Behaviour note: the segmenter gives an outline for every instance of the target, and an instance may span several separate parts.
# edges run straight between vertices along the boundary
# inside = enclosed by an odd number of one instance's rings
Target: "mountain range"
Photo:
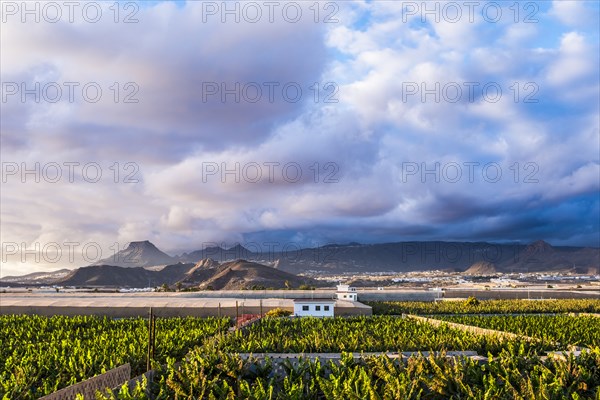
[[[161,251],[149,241],[130,242],[128,247],[112,256],[85,267],[71,271],[67,270],[31,274],[19,277],[4,277],[0,283],[10,285],[27,284],[31,285],[54,284],[80,286],[121,286],[138,287],[157,286],[165,283],[169,285],[179,282],[184,286],[211,287],[215,289],[249,287],[254,285],[268,287],[282,287],[285,280],[297,286],[303,283],[316,284],[312,281],[298,277],[297,273],[310,275],[371,272],[399,272],[441,270],[464,273],[470,275],[488,275],[505,272],[542,272],[546,273],[567,272],[592,275],[600,274],[600,248],[553,246],[543,241],[537,241],[528,245],[516,244],[497,244],[482,242],[406,242],[375,244],[336,244],[313,248],[265,251],[253,251],[238,244],[232,248],[210,247],[177,256],[171,256]]]
[[[553,246],[541,240],[527,245],[519,244],[498,244],[483,242],[444,242],[440,241],[387,243],[381,244],[364,244],[352,243],[345,245],[334,244],[316,248],[309,248],[285,251],[255,252],[238,245],[228,249],[212,247],[179,256],[182,263],[210,257],[219,261],[242,258],[272,265],[281,270],[297,274],[311,271],[318,273],[402,272],[436,270],[445,270],[455,272],[463,272],[478,263],[486,263],[496,272],[570,272],[584,274],[600,274],[600,249],[583,247]]]
[[[319,283],[309,278],[302,278],[286,272],[280,271],[268,266],[244,260],[239,260],[222,263],[209,259],[205,259],[195,264],[191,263],[180,263],[169,265],[159,269],[151,269],[140,267],[125,267],[106,265],[95,265],[76,269],[66,276],[53,282],[53,285],[85,287],[152,287],[177,285],[183,288],[193,287],[201,289],[226,290],[238,290],[242,289],[298,287],[304,284],[313,285]]]

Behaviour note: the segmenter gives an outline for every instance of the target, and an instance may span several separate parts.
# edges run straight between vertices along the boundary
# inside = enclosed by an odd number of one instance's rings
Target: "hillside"
[[[200,285],[204,282],[212,277],[216,273],[218,268],[220,264],[217,262],[209,258],[201,260],[197,263],[190,269],[186,272],[182,278],[178,280],[185,287],[196,287]]]
[[[513,272],[571,272],[583,274],[600,274],[600,250],[592,248],[564,247],[554,247],[543,241],[536,241],[524,247],[511,258],[498,265],[502,271]]]
[[[482,276],[493,275],[497,273],[496,266],[492,263],[484,261],[480,261],[475,263],[468,268],[464,273],[466,275],[473,275]]]
[[[271,288],[286,288],[286,283],[291,287],[298,287],[303,284],[316,284],[313,280],[304,278],[260,264],[243,260],[232,261],[219,266],[215,274],[200,285],[200,288],[206,288],[210,287],[216,290],[236,290],[246,288],[258,287]]]
[[[195,264],[187,263],[181,263],[169,265],[159,270],[152,270],[141,267],[130,268],[107,265],[97,265],[80,268],[70,272],[67,276],[57,280],[55,284],[64,286],[93,287],[126,287],[131,288],[158,287],[164,284],[171,286],[181,283],[182,288],[221,289],[249,289],[258,287],[282,289],[286,287],[286,280],[291,287],[297,287],[303,284],[316,284],[313,280],[298,277],[262,264],[240,260],[221,264],[211,259],[205,259]]]
[[[45,272],[35,272],[30,274],[19,276],[9,276],[3,277],[0,281],[4,285],[16,286],[39,285],[44,285],[51,282],[61,279],[70,274],[72,271],[68,269],[60,269],[60,270]]]
[[[68,276],[54,283],[65,286],[90,286],[127,287],[135,288],[152,287],[160,286],[165,283],[171,285],[177,282],[188,271],[193,268],[193,264],[180,264],[169,265],[159,271],[153,271],[147,270],[142,267],[137,267],[131,268],[107,265],[97,265],[79,268],[71,272]]]

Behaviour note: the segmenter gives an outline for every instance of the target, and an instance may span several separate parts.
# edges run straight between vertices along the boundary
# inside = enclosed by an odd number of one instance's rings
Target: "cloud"
[[[21,262],[19,253],[3,264],[1,273],[85,264],[84,243],[99,243],[105,255],[133,240],[149,239],[170,253],[194,250],[202,243],[281,239],[300,243],[369,242],[403,240],[544,240],[560,244],[597,245],[598,226],[588,221],[598,217],[599,144],[597,38],[592,21],[575,27],[575,2],[556,3],[536,15],[541,23],[528,25],[507,20],[492,24],[477,14],[474,20],[420,22],[419,16],[405,17],[406,9],[394,2],[357,2],[340,3],[336,23],[317,23],[307,4],[301,22],[222,23],[219,15],[203,24],[202,2],[148,4],[138,10],[139,24],[115,24],[109,19],[97,23],[22,24],[14,19],[2,26],[2,81],[46,85],[53,82],[96,82],[104,92],[96,104],[79,97],[76,101],[21,101],[19,94],[2,103],[2,173],[17,165],[18,171],[2,182],[2,241],[20,243],[79,241],[74,262]],[[304,92],[298,102],[263,97],[256,103],[227,94],[202,95],[207,83],[215,83],[218,90],[256,82],[265,90],[264,82],[297,83]],[[62,179],[55,183],[48,182],[53,163],[61,165]],[[120,98],[130,93],[138,103],[114,102],[117,86]],[[103,174],[97,182],[87,182],[98,166]],[[549,24],[559,14],[567,27]],[[66,163],[76,163],[72,183]]]
[[[9,115],[7,124],[18,126],[36,140],[42,140],[47,129],[56,132],[55,136],[78,146],[87,152],[92,145],[102,151],[125,152],[119,147],[130,148],[140,145],[140,137],[145,137],[145,143],[182,154],[195,148],[222,148],[235,143],[257,144],[268,135],[273,122],[299,115],[303,102],[285,101],[285,85],[292,85],[290,97],[295,97],[294,88],[300,86],[306,99],[312,84],[318,80],[325,59],[322,28],[307,18],[294,25],[278,17],[274,23],[255,23],[223,24],[218,17],[208,18],[206,23],[198,23],[204,7],[202,2],[187,2],[181,9],[167,2],[139,10],[137,24],[114,24],[111,18],[104,18],[97,24],[69,24],[67,20],[57,24],[23,24],[12,17],[3,28],[3,80],[26,85],[31,90],[37,82],[43,87],[57,83],[63,94],[60,102],[31,105],[32,101],[21,103],[11,96],[9,104],[17,113]],[[85,99],[84,86],[91,83],[98,86],[102,92],[100,100],[93,103]],[[75,82],[73,101],[68,100],[66,82]],[[87,135],[90,130],[105,131],[100,135]],[[179,148],[182,141],[186,141],[186,149]],[[277,58],[285,53],[285,59]],[[247,98],[257,102],[243,101]]]
[[[589,5],[586,6],[585,2],[574,1],[554,0],[550,9],[549,14],[557,19],[564,24],[570,26],[578,26],[587,25],[596,22],[590,15],[591,10]]]

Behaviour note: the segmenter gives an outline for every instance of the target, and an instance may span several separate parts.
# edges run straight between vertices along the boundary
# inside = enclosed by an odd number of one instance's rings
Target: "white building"
[[[357,301],[357,295],[356,288],[352,287],[348,286],[350,285],[339,284],[337,287],[336,298],[340,300],[353,301]]]
[[[294,299],[294,315],[297,316],[334,317],[334,313],[335,299]]]

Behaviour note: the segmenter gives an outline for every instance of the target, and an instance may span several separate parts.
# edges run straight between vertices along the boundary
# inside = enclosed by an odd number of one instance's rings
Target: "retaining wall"
[[[447,325],[453,328],[472,333],[482,335],[488,335],[495,336],[506,339],[511,339],[522,338],[529,341],[539,341],[538,339],[530,337],[509,332],[495,330],[482,328],[474,326],[461,324],[447,321],[424,317],[413,315],[405,315],[406,318],[410,318],[436,326]]]
[[[129,381],[131,378],[131,369],[129,364],[125,364],[102,374],[91,378],[58,391],[46,396],[40,398],[40,400],[68,400],[75,399],[78,394],[82,394],[85,400],[93,400],[97,391],[103,392],[108,388],[120,387],[125,382]]]

